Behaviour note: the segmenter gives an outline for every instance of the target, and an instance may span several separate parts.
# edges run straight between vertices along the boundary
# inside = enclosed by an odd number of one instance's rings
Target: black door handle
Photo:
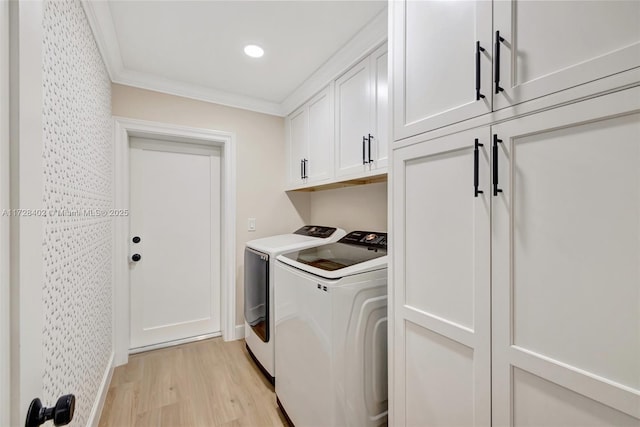
[[[497,134],[494,134],[493,137],[493,195],[496,196],[504,190],[498,188],[498,174],[499,176],[498,167],[498,143],[504,142],[498,138]]]
[[[475,139],[474,156],[474,197],[478,197],[478,194],[483,194],[483,191],[478,189],[479,187],[479,147],[485,146],[479,142],[478,138]]]
[[[374,137],[370,134],[368,134],[368,163],[372,163],[373,162],[371,156],[371,139]]]
[[[496,31],[495,50],[495,58],[494,56],[495,66],[494,78],[495,86],[495,93],[497,94],[505,90],[500,86],[500,43],[506,40],[500,36],[500,31]]]
[[[25,427],[37,427],[49,420],[53,420],[55,426],[61,426],[69,424],[72,421],[75,409],[75,397],[72,393],[59,398],[54,407],[47,408],[43,406],[39,398],[33,399],[29,407],[26,418]]]
[[[482,99],[486,96],[480,93],[481,89],[481,53],[486,50],[480,46],[480,42],[476,40],[476,53],[475,64],[476,68],[475,77],[476,101]]]
[[[137,253],[135,254],[133,254],[131,258],[133,260],[131,261],[137,262],[141,260],[141,255]]]
[[[307,171],[307,164],[308,160],[306,159],[307,158],[303,159],[303,179],[307,179],[308,178]]]

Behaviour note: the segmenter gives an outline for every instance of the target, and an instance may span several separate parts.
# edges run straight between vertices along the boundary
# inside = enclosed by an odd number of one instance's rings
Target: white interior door
[[[394,272],[394,343],[395,349],[393,418],[389,425],[402,426],[489,426],[491,422],[490,345],[490,215],[488,127],[452,135],[399,150],[394,153],[395,188],[394,217]],[[484,146],[478,146],[478,189],[483,192],[474,197],[475,138]]]
[[[492,202],[492,234],[493,420],[496,426],[584,427],[589,426],[640,426],[640,91],[636,88],[508,122],[491,128],[503,142],[498,144],[499,186],[502,191]]]
[[[140,261],[130,263],[131,315],[130,348],[134,349],[220,332],[220,202],[221,154],[218,148],[135,138],[130,138],[130,161],[130,253],[141,255]],[[134,237],[140,237],[139,243],[132,242]]]

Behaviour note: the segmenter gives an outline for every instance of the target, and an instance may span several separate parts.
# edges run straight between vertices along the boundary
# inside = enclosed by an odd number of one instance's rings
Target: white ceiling
[[[343,50],[371,25],[382,21],[386,35],[386,17],[380,18],[386,9],[386,1],[343,0],[339,1],[245,1],[237,0],[215,1],[134,1],[113,0],[106,2],[85,2],[85,8],[114,81],[271,113],[286,114],[286,102],[314,72],[318,73],[338,51]],[[258,44],[264,48],[265,56],[253,60],[243,54],[245,44]]]

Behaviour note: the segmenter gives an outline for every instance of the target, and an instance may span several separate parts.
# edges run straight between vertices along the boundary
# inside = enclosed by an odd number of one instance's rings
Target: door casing
[[[9,159],[9,0],[0,0],[0,210],[9,209],[10,188],[9,179],[10,174],[9,169],[10,164]],[[0,408],[10,408],[10,349],[10,275],[9,271],[10,261],[9,255],[10,239],[10,218],[3,215],[0,218]],[[1,410],[0,415],[0,425],[10,425],[10,420],[9,410]]]
[[[157,139],[168,139],[172,141],[220,147],[222,151],[222,177],[221,200],[222,205],[221,228],[221,326],[223,339],[227,341],[237,339],[235,322],[236,300],[235,277],[235,215],[236,207],[235,194],[236,184],[235,180],[236,158],[235,136],[233,133],[118,117],[114,117],[115,126],[114,169],[114,209],[129,209],[129,189],[130,185],[129,164],[129,140],[130,136]],[[113,337],[115,356],[114,365],[118,366],[128,362],[130,331],[130,288],[128,258],[129,217],[114,217],[113,285]]]

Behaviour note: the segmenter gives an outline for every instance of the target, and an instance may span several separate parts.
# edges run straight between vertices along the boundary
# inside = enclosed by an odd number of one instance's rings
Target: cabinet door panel
[[[394,141],[403,138],[480,115],[491,110],[491,1],[409,1],[392,2],[394,18]],[[487,97],[476,101],[476,41],[486,50],[480,54],[481,92]]]
[[[332,92],[333,86],[327,88],[309,102],[309,141],[308,154],[309,158],[307,174],[309,183],[324,181],[332,178],[333,172],[333,155],[334,151],[333,142],[333,105]]]
[[[566,400],[575,398],[558,391],[564,388],[610,406],[609,410],[600,411],[606,425],[616,425],[623,411],[640,426],[640,114],[640,90],[633,89],[497,125],[492,129],[503,141],[499,146],[499,180],[502,191],[493,201],[493,325],[494,419],[498,425],[530,425],[510,414],[511,402],[522,402],[524,412],[543,412],[551,405],[560,411],[547,419],[576,419]],[[518,397],[518,381],[522,381],[525,396],[532,397],[532,383],[540,396],[534,399]],[[584,412],[578,419],[588,419]]]
[[[308,111],[304,106],[288,117],[286,121],[287,127],[287,133],[289,156],[289,183],[293,185],[301,185],[304,181],[302,177],[301,162],[304,158],[307,158],[308,134]]]
[[[363,137],[372,132],[370,124],[371,104],[371,86],[369,58],[366,58],[337,80],[335,84],[336,102],[336,157],[337,175],[345,175],[365,172],[368,168],[363,161],[366,154],[363,150]]]
[[[369,165],[373,169],[387,168],[388,162],[389,121],[388,80],[388,63],[387,46],[385,45],[372,55],[373,75],[373,90],[375,91],[374,108],[372,122],[375,126],[374,139],[371,156],[373,163]]]
[[[505,40],[500,46],[501,52],[500,75],[503,92],[495,96],[494,108],[499,109],[640,66],[640,3],[636,0],[596,1],[585,0],[573,1],[549,1],[513,0],[494,2],[494,26]]]
[[[394,153],[394,169],[397,173],[394,182],[394,243],[394,308],[395,342],[394,391],[395,407],[393,425],[490,425],[490,308],[489,173],[488,128],[459,133],[399,150]],[[479,188],[485,192],[474,198],[474,138],[484,145],[478,151]],[[434,399],[429,404],[426,395]],[[443,390],[443,384],[450,388]]]

